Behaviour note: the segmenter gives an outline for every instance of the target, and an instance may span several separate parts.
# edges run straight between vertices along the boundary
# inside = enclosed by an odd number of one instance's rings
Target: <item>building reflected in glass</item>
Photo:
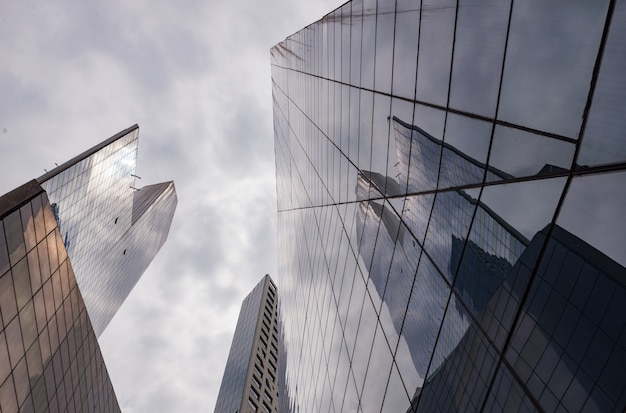
[[[269,275],[265,275],[243,301],[214,410],[216,413],[227,412],[279,412],[279,383],[282,378],[280,368],[282,351],[280,322],[278,315],[278,297],[276,287]]]
[[[279,227],[279,281],[284,319],[288,405],[292,411],[622,411],[626,406],[626,373],[619,366],[626,365],[626,314],[621,308],[626,299],[626,228],[622,211],[626,210],[626,141],[622,140],[626,95],[622,73],[626,73],[626,1],[564,4],[450,1],[434,4],[422,1],[350,1],[275,46],[271,51]]]

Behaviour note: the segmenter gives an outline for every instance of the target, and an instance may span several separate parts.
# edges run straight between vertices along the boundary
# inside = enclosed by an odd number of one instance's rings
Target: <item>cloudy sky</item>
[[[201,411],[213,410],[241,301],[265,273],[276,274],[276,212],[269,47],[342,4],[342,0],[190,1],[96,1],[60,0],[53,2],[26,1],[0,2],[0,193],[4,193],[39,175],[136,122],[140,127],[140,143],[137,173],[143,185],[174,179],[180,199],[168,241],[100,339],[100,343],[123,413]]]

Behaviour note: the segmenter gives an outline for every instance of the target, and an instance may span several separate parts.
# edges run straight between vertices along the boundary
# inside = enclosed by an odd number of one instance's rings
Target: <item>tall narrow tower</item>
[[[269,413],[278,411],[278,388],[279,324],[277,306],[277,294],[276,287],[269,275],[265,275],[243,301],[216,404],[214,412],[262,412]]]

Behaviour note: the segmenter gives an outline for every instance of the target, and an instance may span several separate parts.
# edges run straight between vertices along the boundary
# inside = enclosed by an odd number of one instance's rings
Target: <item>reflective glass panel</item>
[[[422,6],[420,26],[419,53],[418,60],[416,101],[432,103],[443,106],[447,104],[448,89],[450,77],[455,20],[456,0],[437,2],[430,0],[422,1]]]
[[[496,0],[460,0],[458,7],[450,97],[450,107],[489,117],[493,117],[495,113],[506,38],[509,14],[509,3]]]
[[[577,163],[581,165],[590,165],[626,161],[626,143],[623,137],[623,132],[626,128],[626,79],[623,75],[626,71],[626,44],[623,40],[626,36],[626,3],[617,0],[615,6],[596,86],[585,129],[580,153]]]
[[[626,251],[623,247],[626,243],[626,225],[624,224],[623,213],[626,209],[626,195],[624,184],[626,180],[626,172],[601,174],[578,177],[573,179],[557,222],[561,226],[593,246],[621,265],[626,265]]]
[[[415,92],[419,28],[420,22],[420,2],[417,0],[400,0],[396,2],[396,13],[394,51],[393,72],[393,84],[392,95],[413,99]]]
[[[572,143],[535,134],[521,130],[497,125],[495,129],[493,141],[490,154],[489,165],[493,168],[487,176],[487,181],[496,181],[505,179],[565,172],[571,168],[575,149],[575,145]]]
[[[606,17],[607,0],[592,3],[582,0],[570,2],[547,2],[539,1],[515,2],[513,6],[498,115],[499,119],[527,127],[576,139],[579,134],[583,112],[586,104],[591,78]]]

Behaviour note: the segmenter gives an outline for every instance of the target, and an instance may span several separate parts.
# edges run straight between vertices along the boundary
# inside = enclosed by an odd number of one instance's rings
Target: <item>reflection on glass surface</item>
[[[377,0],[362,0],[362,20],[361,43],[360,86],[370,90],[374,88],[374,81],[376,58],[376,44],[377,22],[378,17],[377,12]]]
[[[375,75],[374,90],[383,91],[389,91],[391,88],[393,64],[393,57],[394,49],[393,45],[394,39],[394,30],[395,4],[389,3],[377,2],[376,17],[376,46]]]
[[[598,79],[594,92],[587,123],[584,133],[580,154],[577,162],[581,165],[593,165],[617,162],[624,162],[626,158],[626,143],[623,137],[623,132],[626,128],[626,118],[624,114],[626,110],[626,79],[623,75],[626,70],[626,42],[622,39],[626,38],[626,3],[620,1],[616,2],[606,45],[602,58]]]
[[[623,312],[618,310],[618,302],[626,297],[626,291],[623,281],[626,270],[575,236],[557,226],[547,227],[535,236],[490,303],[478,324],[488,328],[497,348],[487,344],[481,331],[472,326],[448,360],[421,394],[420,409],[464,410],[469,406],[460,403],[462,394],[467,394],[471,410],[484,401],[489,411],[517,411],[524,405],[547,411],[555,411],[559,406],[569,411],[584,411],[583,409],[610,411],[623,405],[623,385],[609,385],[624,380],[625,373],[606,361],[610,359],[619,365],[625,360],[626,354],[620,345],[615,346],[616,335],[626,322]],[[503,328],[512,335],[504,355],[506,361],[498,375],[515,373],[515,379],[500,383],[496,375],[493,388],[488,387],[496,358],[505,343],[491,333]],[[535,263],[543,245],[546,250],[530,287],[530,294],[520,308],[519,301],[528,281],[520,267]],[[453,372],[464,364],[467,373],[461,378]],[[508,387],[519,388],[518,397],[511,398]],[[520,315],[514,329],[512,324],[515,311]],[[480,365],[470,365],[469,360],[483,360]],[[440,397],[452,390],[457,397]],[[466,393],[465,386],[471,386],[472,391]]]
[[[447,164],[454,163],[455,158],[457,163],[462,162],[458,155],[462,154],[465,158],[478,165],[485,165],[488,157],[492,127],[492,123],[451,113],[447,113],[444,143],[445,141],[443,157],[447,159],[442,163]],[[482,181],[482,177],[480,177],[474,182],[470,181],[466,183],[478,183]],[[449,172],[454,175],[454,170]],[[439,187],[442,188],[441,182]]]
[[[350,62],[361,62],[361,44],[363,28],[364,12],[363,0],[350,1],[351,10],[350,19]],[[361,82],[361,64],[348,64],[350,70],[349,85],[360,86]],[[371,15],[370,19],[374,17]]]
[[[521,177],[565,172],[571,167],[576,145],[569,142],[549,138],[517,129],[498,125],[495,129],[490,155],[489,164],[494,167],[505,172],[514,177]],[[497,181],[499,177],[490,175],[491,181]]]
[[[450,106],[459,109],[469,112],[490,117],[494,116],[495,112],[506,38],[510,3],[497,0],[465,1],[459,1],[454,52],[454,60],[452,68]]]
[[[420,19],[420,1],[416,0],[399,0],[396,3],[394,52],[393,59],[393,82],[392,91],[393,95],[410,99],[414,99],[416,75],[418,46]]]
[[[626,226],[624,219],[624,211],[626,211],[626,172],[604,174],[575,177],[572,181],[558,220],[559,225],[583,239],[622,265],[626,265]]]
[[[582,0],[564,3],[536,1],[516,2],[513,6],[503,79],[498,118],[516,124],[576,139],[579,133],[596,57],[606,18],[608,0],[604,0],[591,3]]]
[[[0,260],[0,333],[0,409],[4,412],[92,411],[121,412],[90,321],[49,202],[45,192],[34,180],[18,189],[0,197]],[[8,266],[9,246],[21,245],[26,255]],[[40,264],[48,269],[41,272]]]
[[[408,124],[395,117],[393,117],[396,138],[398,178],[401,186],[406,185],[408,193],[413,193],[479,183],[483,181],[486,172],[488,178],[505,179],[512,177],[500,170],[486,165],[482,162],[468,155],[454,146],[432,136],[418,126]],[[465,135],[465,140],[474,141],[479,139],[484,135],[480,132],[475,140],[470,132]],[[454,142],[456,139],[451,131],[450,141]],[[482,131],[488,133],[487,129]]]
[[[622,215],[626,164],[620,132],[624,36],[624,2],[609,2],[523,3],[460,0],[445,3],[379,0],[373,9],[372,2],[348,2],[341,7],[342,30],[323,29],[329,16],[288,38],[307,41],[303,60],[286,54],[273,64],[275,131],[279,220],[279,284],[288,286],[284,296],[285,339],[288,344],[286,370],[291,406],[302,411],[622,411],[626,406],[626,376],[618,367],[626,363],[623,343],[625,286]],[[330,103],[331,96],[318,73],[341,43],[341,103]],[[339,123],[324,137],[324,118],[317,115],[325,109]]]
[[[368,389],[368,391],[361,390],[362,395],[361,400],[363,411],[379,411],[383,403],[387,383],[389,378],[390,368],[392,365],[392,354],[380,326],[378,326],[371,348],[371,355],[367,369],[367,376],[363,384],[363,389]]]
[[[445,106],[447,101],[454,33],[456,1],[452,0],[439,1],[425,0],[421,6],[421,18],[416,93],[416,100],[429,103]]]
[[[173,181],[135,189],[135,173],[138,138],[138,130],[136,127],[126,133],[112,138],[82,155],[80,159],[51,171],[38,180],[47,192],[67,250],[76,272],[78,281],[97,335],[101,334],[165,241],[171,224],[177,201]]]

